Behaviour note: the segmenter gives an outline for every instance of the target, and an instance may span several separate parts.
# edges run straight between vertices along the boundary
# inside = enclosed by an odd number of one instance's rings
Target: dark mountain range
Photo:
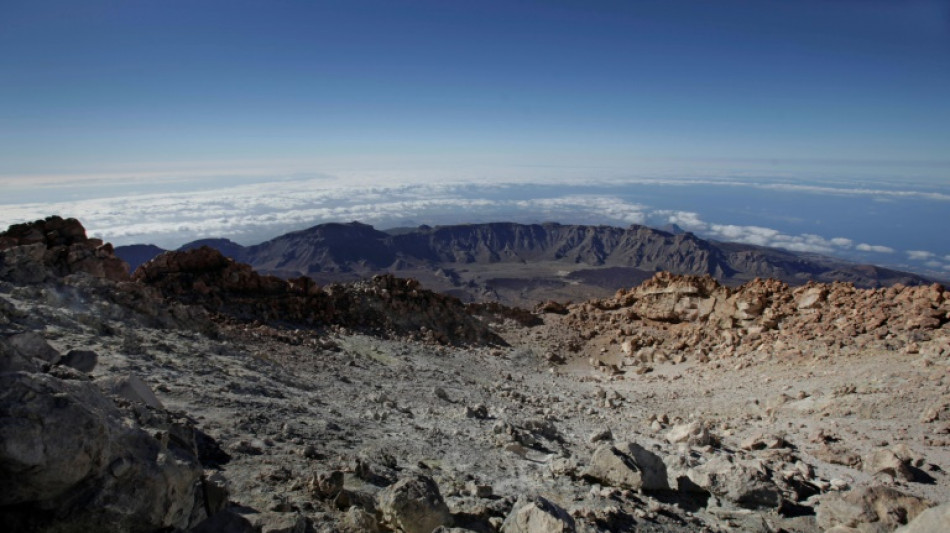
[[[215,239],[202,239],[190,242],[178,248],[178,251],[186,251],[198,249],[205,246],[215,249],[225,256],[236,260],[240,262],[244,262],[245,247],[226,238],[217,238]]]
[[[757,277],[772,278],[796,285],[812,281],[849,281],[860,287],[876,287],[901,283],[911,285],[930,282],[917,275],[815,255],[749,245],[704,240],[688,232],[669,232],[636,225],[626,228],[584,225],[493,223],[431,227],[423,226],[410,231],[384,232],[362,223],[324,224],[284,235],[254,246],[244,247],[225,239],[210,239],[184,245],[183,250],[208,245],[263,272],[288,277],[307,275],[322,283],[344,281],[381,273],[394,272],[419,279],[426,286],[468,299],[497,299],[511,303],[526,303],[551,298],[572,299],[610,294],[618,288],[632,286],[658,271],[696,275],[708,274],[725,284],[736,285]],[[115,249],[119,256],[133,264],[124,247]]]
[[[133,271],[140,265],[159,255],[167,250],[152,244],[136,244],[116,247],[116,255],[130,265],[131,270]]]

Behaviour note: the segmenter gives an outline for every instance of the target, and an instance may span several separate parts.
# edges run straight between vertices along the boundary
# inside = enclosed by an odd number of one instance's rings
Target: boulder
[[[906,525],[897,529],[895,533],[942,533],[950,530],[950,503],[945,503],[926,510],[922,512],[915,518]]]
[[[862,461],[862,466],[863,470],[869,473],[874,474],[884,473],[901,480],[908,481],[913,480],[914,475],[910,467],[893,451],[889,449],[879,449],[865,456]]]
[[[846,493],[829,493],[820,500],[816,515],[818,525],[823,529],[829,529],[836,526],[853,527],[867,533],[880,533],[892,531],[899,526],[909,523],[933,504],[927,500],[883,486],[872,486],[852,490]]]
[[[525,502],[519,502],[503,522],[501,529],[501,533],[567,533],[575,531],[575,524],[573,519],[567,511],[546,499],[539,496]]]
[[[126,281],[129,277],[127,264],[116,256],[111,245],[103,244],[101,240],[87,238],[84,227],[76,220],[52,216],[43,220],[10,226],[6,232],[0,233],[0,278],[19,283],[40,283],[47,279],[82,273],[115,281]]]
[[[191,530],[190,533],[259,533],[252,523],[243,516],[230,510],[224,510],[210,517]]]
[[[686,472],[687,478],[698,487],[748,509],[777,509],[782,501],[783,491],[776,483],[769,468],[762,461],[734,461],[725,456],[717,455],[701,465],[690,469]]]
[[[592,456],[589,464],[582,474],[583,478],[609,486],[626,488],[636,490],[643,486],[643,476],[641,470],[632,458],[610,445],[605,445],[597,448]]]
[[[628,443],[625,447],[626,452],[640,470],[642,481],[642,488],[645,490],[668,490],[670,487],[667,475],[666,466],[660,456],[635,443]]]
[[[403,479],[381,491],[377,497],[378,507],[384,523],[397,530],[406,533],[430,533],[439,526],[451,525],[452,519],[450,512],[439,491],[438,485],[429,477],[422,475]]]
[[[334,498],[343,490],[344,482],[344,475],[342,471],[331,471],[331,472],[314,473],[308,483],[308,489],[312,496],[319,499],[330,499]]]
[[[85,373],[91,373],[97,364],[98,360],[98,354],[90,350],[71,350],[61,359],[60,364],[65,365]]]
[[[95,381],[104,392],[118,396],[130,401],[144,404],[155,409],[163,409],[164,407],[149,386],[144,381],[132,374],[125,376],[113,376],[101,378]]]
[[[51,364],[56,364],[61,359],[61,354],[51,346],[48,343],[41,335],[31,331],[13,335],[7,338],[9,345],[23,356],[33,358]]]
[[[39,363],[33,358],[25,356],[11,346],[4,338],[0,338],[0,373],[21,371],[34,372],[39,371]]]
[[[193,427],[183,425],[163,412],[140,412],[118,406],[89,381],[63,380],[47,374],[17,372],[0,375],[0,484],[5,488],[0,494],[0,529],[7,531],[60,531],[143,532],[164,529],[187,529],[207,518],[206,491],[203,482],[203,469],[198,458]]]
[[[0,505],[10,505],[57,498],[88,476],[101,475],[109,464],[110,435],[106,413],[114,413],[114,407],[88,383],[66,382],[41,374],[16,373],[0,375],[0,480],[5,489],[0,494]]]
[[[686,444],[694,446],[703,446],[711,443],[712,439],[710,434],[704,423],[700,421],[696,421],[685,424],[677,425],[671,428],[667,433],[666,440],[673,444]]]

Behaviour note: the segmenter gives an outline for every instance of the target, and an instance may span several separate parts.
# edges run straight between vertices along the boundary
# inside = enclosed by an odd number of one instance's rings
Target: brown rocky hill
[[[448,344],[501,342],[482,323],[468,312],[458,299],[423,289],[417,281],[384,275],[346,285],[338,284],[322,287],[309,278],[301,277],[288,280],[258,274],[248,265],[236,262],[208,246],[181,252],[166,252],[138,268],[131,279],[158,289],[166,298],[182,303],[199,305],[211,311],[237,320],[308,327],[340,326],[387,335],[405,336]]]

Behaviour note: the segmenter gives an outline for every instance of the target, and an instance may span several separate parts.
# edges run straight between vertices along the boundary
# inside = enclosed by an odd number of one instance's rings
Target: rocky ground
[[[532,317],[507,308],[459,310],[461,305],[389,277],[350,288],[286,290],[213,256],[176,256],[131,279],[115,268],[108,246],[87,239],[68,221],[49,221],[0,238],[0,483],[0,522],[6,531],[434,531],[679,531],[949,531],[950,475],[950,294],[938,286],[861,291],[844,284],[791,287],[763,280],[732,290],[705,278],[662,276],[613,297],[569,306],[547,303]],[[417,308],[437,309],[421,319],[407,319]],[[449,317],[447,329],[435,319]]]

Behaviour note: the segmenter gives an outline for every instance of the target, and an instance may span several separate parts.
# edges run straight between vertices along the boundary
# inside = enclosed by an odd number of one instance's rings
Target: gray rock
[[[689,423],[675,426],[668,431],[666,436],[666,440],[671,443],[676,444],[682,443],[695,446],[703,446],[711,443],[711,435],[703,422],[696,421]]]
[[[85,373],[91,373],[96,367],[98,360],[98,354],[90,350],[71,350],[61,359],[60,364],[65,365]]]
[[[343,521],[344,525],[355,531],[370,533],[376,533],[379,529],[375,516],[364,509],[357,506],[351,506],[347,512]]]
[[[252,523],[243,516],[230,510],[224,510],[210,517],[191,530],[191,533],[257,533],[257,531]]]
[[[774,481],[767,466],[759,461],[733,461],[723,456],[715,456],[704,464],[688,470],[687,477],[699,487],[748,509],[763,509],[776,508],[780,505],[784,492]]]
[[[926,510],[922,512],[914,519],[906,525],[897,529],[895,533],[943,533],[950,530],[950,503],[945,503]]]
[[[162,404],[155,395],[147,384],[135,375],[131,374],[126,376],[118,376],[101,378],[95,381],[103,391],[126,399],[133,402],[142,403],[155,409],[164,409]]]
[[[646,490],[668,490],[670,487],[667,475],[666,466],[660,456],[635,443],[628,443],[624,448],[639,469],[642,480],[642,488]]]
[[[501,533],[567,533],[575,531],[575,522],[568,512],[543,497],[538,496],[525,503],[519,502],[505,520],[501,528]]]
[[[429,477],[421,475],[409,478],[405,478],[388,487],[378,495],[378,507],[384,522],[391,527],[400,529],[406,533],[431,533],[436,527],[452,525],[452,518],[448,508],[441,495],[437,484]]]
[[[315,473],[309,481],[308,488],[312,496],[319,499],[329,499],[334,498],[343,490],[344,482],[344,474],[340,471]]]
[[[873,486],[853,490],[846,493],[829,493],[820,500],[816,515],[819,527],[826,530],[836,526],[854,527],[866,532],[888,532],[911,521],[933,504],[929,501],[884,486]]]
[[[909,481],[913,480],[914,476],[912,471],[907,464],[890,449],[880,449],[874,451],[863,458],[862,463],[863,470],[872,474],[876,474],[883,473],[905,481]]]
[[[0,478],[4,489],[0,494],[0,505],[9,505],[55,498],[61,495],[87,477],[101,474],[110,462],[108,422],[104,414],[116,411],[89,383],[64,382],[42,374],[5,374],[0,377]]]
[[[603,428],[603,429],[595,431],[589,436],[588,441],[593,444],[600,442],[609,441],[613,439],[612,431],[608,428]]]
[[[22,371],[31,372],[35,372],[39,370],[39,364],[35,359],[25,356],[15,349],[4,339],[0,338],[0,373]]]
[[[228,481],[221,472],[205,472],[202,482],[204,490],[205,504],[208,510],[209,514],[213,515],[224,509],[229,502],[230,490]]]
[[[256,529],[262,533],[305,533],[308,523],[306,517],[299,513],[266,512],[253,515],[251,522]]]
[[[48,374],[10,373],[0,376],[0,483],[5,488],[0,495],[0,505],[11,506],[1,511],[0,523],[18,523],[30,530],[59,530],[66,524],[75,531],[132,532],[191,528],[206,518],[205,493],[201,482],[203,473],[193,445],[181,446],[178,439],[156,439],[153,434],[168,435],[185,431],[173,429],[175,422],[163,413],[155,413],[147,423],[156,424],[147,431],[136,422],[137,413],[122,411],[91,382],[58,379]],[[55,514],[43,511],[56,508]]]
[[[627,488],[637,490],[643,486],[642,472],[633,459],[609,444],[597,448],[592,456],[589,464],[582,474],[584,478],[610,486]]]
[[[10,345],[22,355],[28,357],[35,358],[51,364],[55,364],[61,359],[61,354],[49,345],[45,338],[34,332],[26,332],[11,336],[6,340]]]

